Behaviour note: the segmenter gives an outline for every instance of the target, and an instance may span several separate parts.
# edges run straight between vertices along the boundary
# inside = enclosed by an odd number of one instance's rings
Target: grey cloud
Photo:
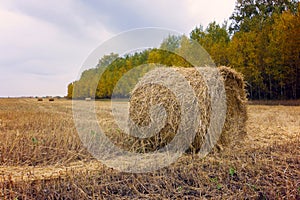
[[[191,14],[190,9],[190,2],[197,2],[192,0],[182,1],[177,1],[167,0],[163,1],[155,0],[151,1],[145,0],[133,0],[129,1],[115,0],[93,0],[89,1],[81,0],[66,0],[40,1],[36,0],[18,1],[17,0],[5,1],[0,1],[0,53],[0,83],[8,83],[6,84],[0,84],[0,96],[34,95],[38,95],[46,93],[53,93],[61,95],[65,95],[67,84],[76,79],[79,70],[85,59],[97,46],[114,35],[122,31],[135,28],[150,27],[160,27],[172,29],[188,34],[193,27],[204,21],[200,19],[201,13],[196,10],[203,5],[197,3],[193,8],[197,14]]]
[[[168,28],[181,29],[183,24],[181,22],[185,20],[184,18],[185,8],[181,5],[185,2],[177,1],[170,1],[172,0],[164,1],[147,1],[143,0],[121,1],[114,0],[110,1],[103,1],[91,0],[87,5],[93,12],[95,16],[99,13],[101,13],[108,17],[99,19],[108,26],[112,27],[116,31],[121,31],[130,29],[134,28],[147,27],[161,27]]]

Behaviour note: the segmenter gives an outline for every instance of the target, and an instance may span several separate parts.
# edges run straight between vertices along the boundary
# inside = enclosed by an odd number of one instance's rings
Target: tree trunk
[[[270,73],[268,73],[269,85],[269,93],[270,97],[269,95],[270,99],[272,99],[272,84],[271,77]]]

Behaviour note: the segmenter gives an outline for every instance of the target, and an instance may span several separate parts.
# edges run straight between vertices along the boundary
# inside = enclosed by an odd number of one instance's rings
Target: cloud
[[[75,1],[67,0],[40,1],[36,0],[20,1],[15,0],[5,1],[0,1],[0,96],[39,95],[65,95],[67,84],[76,78],[81,65],[93,49],[109,38],[123,31],[135,28],[150,27],[159,27],[171,29],[187,34],[196,26],[200,24],[207,25],[210,21],[215,20],[220,23],[232,13],[235,1],[231,0],[226,2],[218,0],[203,1],[191,0],[182,1],[136,0],[127,1],[115,0],[93,0],[89,1],[79,0]]]
[[[128,30],[126,29],[141,27],[162,27],[176,30],[187,34],[197,25],[201,24],[207,26],[209,22],[215,20],[219,23],[221,23],[229,17],[233,11],[235,0],[224,1],[216,0],[203,1],[193,0],[180,1],[168,0],[160,1],[162,0],[142,0],[120,1],[117,0],[105,1],[92,0],[86,5],[96,17],[95,13],[101,13],[107,17],[103,18],[99,17],[98,19],[102,21],[105,25],[110,27],[117,31]]]
[[[0,82],[5,84],[0,84],[0,96],[37,95],[44,94],[51,91],[58,91],[53,94],[65,95],[66,84],[77,77],[77,72],[86,57],[90,52],[94,48],[103,40],[107,38],[111,35],[106,28],[97,23],[91,24],[85,24],[83,20],[73,19],[72,16],[68,17],[63,15],[55,14],[58,16],[46,17],[50,14],[45,11],[34,12],[41,8],[36,4],[32,4],[35,6],[26,9],[22,7],[23,11],[19,9],[18,4],[13,7],[9,4],[7,9],[0,8],[0,48],[1,52],[0,61]],[[66,74],[71,75],[63,81],[58,78]],[[38,89],[38,85],[49,86]],[[20,93],[19,88],[27,88]],[[43,17],[40,12],[46,13]],[[45,77],[52,77],[50,80]],[[51,85],[46,83],[50,81]],[[62,11],[57,13],[63,13]]]

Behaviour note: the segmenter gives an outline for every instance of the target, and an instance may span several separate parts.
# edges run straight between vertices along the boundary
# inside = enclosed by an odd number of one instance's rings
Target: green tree
[[[180,47],[180,43],[182,36],[169,35],[166,39],[164,39],[160,46],[160,50],[161,49],[168,51],[173,52]]]
[[[298,0],[237,0],[236,2],[235,9],[233,13],[229,19],[233,21],[230,27],[230,32],[235,32],[240,31],[247,32],[257,28],[257,26],[262,25],[264,21],[275,13],[281,13],[287,10],[291,10],[294,14],[297,9]]]
[[[97,65],[97,67],[105,67],[109,65],[115,60],[119,57],[119,55],[114,53],[110,53],[109,55],[104,55],[99,61]]]
[[[228,55],[227,57],[228,46],[230,39],[229,34],[227,30],[227,23],[225,23],[221,26],[215,22],[211,22],[208,26],[205,31],[204,31],[202,26],[197,27],[193,30],[192,30],[190,34],[190,38],[198,42],[207,51],[214,61],[217,66],[223,65],[227,65],[229,64]]]

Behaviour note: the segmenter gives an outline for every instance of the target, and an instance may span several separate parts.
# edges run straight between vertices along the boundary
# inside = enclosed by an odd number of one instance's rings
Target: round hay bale
[[[49,98],[49,101],[54,101],[54,98]]]
[[[165,110],[166,117],[164,125],[159,132],[152,136],[147,138],[142,138],[130,136],[126,144],[129,150],[136,152],[149,152],[157,150],[163,147],[172,141],[176,134],[181,120],[181,114],[180,105],[175,96],[168,88],[158,84],[139,84],[139,82],[133,91],[130,100],[129,117],[135,124],[141,127],[147,126],[152,122],[150,110],[153,105],[162,105]],[[226,67],[219,67],[218,69],[223,78],[225,86],[226,98],[226,103],[227,107],[225,123],[220,137],[218,141],[217,146],[221,148],[228,146],[242,139],[245,134],[245,123],[247,119],[246,104],[246,94],[244,88],[244,83],[242,75],[230,68]],[[199,111],[200,111],[199,122],[194,140],[190,146],[189,151],[198,152],[203,144],[210,122],[211,103],[209,93],[205,83],[205,81],[200,72],[194,68],[172,68],[186,79],[193,90],[198,101]],[[161,77],[169,76],[159,69],[157,74],[153,73],[151,76],[147,76],[147,79],[156,79]]]
[[[226,94],[227,112],[225,122],[222,133],[220,137],[219,144],[225,147],[233,145],[240,142],[246,134],[246,122],[248,118],[246,105],[247,103],[247,97],[245,87],[245,83],[242,74],[237,72],[231,68],[223,66],[218,68],[224,80]]]
[[[43,101],[43,98],[39,98],[36,100],[40,101]]]

